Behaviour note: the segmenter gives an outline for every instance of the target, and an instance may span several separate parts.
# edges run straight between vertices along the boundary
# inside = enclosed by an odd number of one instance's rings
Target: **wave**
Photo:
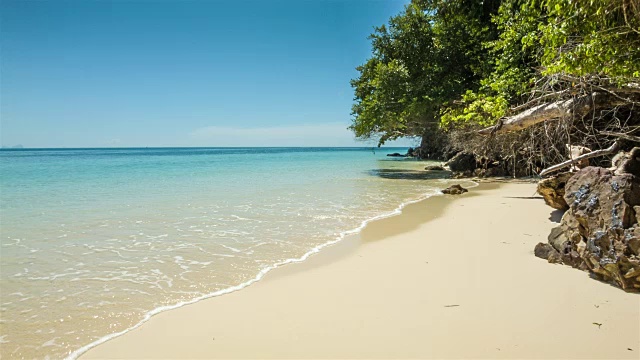
[[[146,313],[142,319],[134,325],[122,331],[109,334],[78,349],[68,354],[65,360],[74,360],[91,349],[110,340],[114,339],[140,327],[154,316],[160,313],[196,303],[203,300],[231,293],[247,287],[261,280],[266,274],[275,269],[288,264],[303,262],[311,256],[319,252],[323,249],[339,242],[346,238],[347,236],[359,233],[371,222],[394,216],[401,214],[403,208],[411,204],[420,202],[434,196],[441,196],[440,190],[434,189],[432,192],[426,193],[415,199],[406,201],[402,203],[392,211],[363,220],[360,225],[353,229],[341,232],[335,239],[316,246],[300,257],[283,260],[263,269],[252,279],[240,284],[203,295],[187,301],[182,301],[175,304],[158,307]],[[478,186],[479,184],[472,181],[468,181],[466,187],[471,188]]]

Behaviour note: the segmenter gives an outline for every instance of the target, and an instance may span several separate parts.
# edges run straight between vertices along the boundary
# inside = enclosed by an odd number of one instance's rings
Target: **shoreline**
[[[420,337],[423,342],[433,341],[432,345],[449,344],[451,352],[416,347],[414,336],[422,331],[406,332],[407,328],[415,330],[425,325],[411,322],[411,315],[430,319],[441,319],[448,307],[461,309],[467,304],[442,304],[434,309],[406,305],[404,299],[399,299],[398,292],[379,293],[380,279],[388,278],[391,284],[400,275],[399,287],[429,304],[441,297],[428,291],[430,287],[442,292],[467,293],[460,298],[468,300],[469,294],[429,272],[425,273],[416,272],[415,264],[406,269],[395,261],[390,262],[386,255],[378,252],[400,253],[408,258],[415,257],[405,243],[412,243],[416,248],[432,245],[437,249],[443,244],[430,244],[439,235],[446,235],[433,224],[457,219],[454,209],[477,205],[496,206],[490,199],[502,198],[509,207],[533,194],[534,185],[511,183],[502,184],[483,183],[460,198],[436,196],[406,205],[399,216],[390,216],[367,223],[357,235],[350,235],[303,261],[277,268],[241,291],[235,291],[157,314],[141,326],[81,354],[81,358],[187,357],[192,358],[221,357],[367,357],[523,357],[546,357],[550,354],[530,350],[523,353],[513,350],[505,351],[508,346],[505,341],[498,347],[479,353],[477,346],[470,352],[460,352],[451,342],[452,338],[460,338],[459,334],[444,337],[428,327],[421,332],[431,335]],[[600,293],[605,292],[617,301],[625,301],[624,310],[638,318],[639,297],[587,278],[588,274],[571,268],[551,265],[533,256],[533,247],[553,225],[547,218],[523,219],[533,224],[537,233],[524,240],[524,254],[518,253],[520,257],[526,256],[528,265],[536,267],[552,280],[559,276],[586,280],[580,290]],[[328,304],[333,304],[324,315],[337,321],[342,320],[345,326],[363,331],[370,337],[377,337],[369,330],[357,327],[356,323],[374,321],[369,317],[386,317],[388,322],[405,329],[393,347],[405,345],[401,353],[392,351],[375,340],[358,337],[359,341],[343,343],[333,335],[325,334],[328,330],[340,332],[316,316],[306,317],[311,309],[321,309]],[[472,297],[487,298],[497,302],[505,299],[493,298],[491,292],[505,293],[495,282],[479,279],[467,280],[467,285],[478,291]],[[365,263],[365,267],[376,274],[364,273],[351,284],[343,284],[340,274],[347,278],[351,276],[350,271],[360,271],[357,265],[369,257],[376,258],[376,264]],[[417,267],[420,272],[432,267],[437,274],[446,274],[450,270],[445,262],[432,259]],[[465,328],[463,332],[470,336],[468,327],[475,329],[475,336],[482,338],[482,328],[477,328],[477,319],[455,317]],[[360,299],[360,304],[347,302],[346,309],[334,302],[333,293]],[[630,350],[616,352],[618,357],[637,358],[640,344],[629,344]],[[597,357],[612,357],[608,351],[604,353],[585,347],[578,352]],[[367,308],[366,301],[374,301],[377,297],[386,300],[363,314],[360,307]],[[585,329],[572,329],[568,333],[585,332],[588,337],[596,326],[587,320]],[[544,205],[541,199],[537,199],[535,212],[551,214],[552,210]],[[389,311],[377,312],[380,308],[403,314],[409,318],[403,322],[391,317]],[[303,344],[294,349],[284,350],[297,335]],[[474,222],[492,221],[488,213],[481,213]],[[417,242],[416,235],[424,233],[425,227],[432,237]],[[297,298],[283,309],[279,301],[290,297]],[[640,336],[639,325],[629,327],[626,332]],[[480,318],[490,326],[494,318],[483,313]],[[456,269],[461,280],[474,274]],[[379,350],[374,353],[359,349],[366,344]],[[375,323],[377,333],[385,333],[388,327]],[[493,304],[489,302],[474,310],[484,312]],[[566,302],[566,298],[556,294],[548,299]],[[256,346],[255,352],[238,346],[242,344]],[[508,244],[499,244],[500,251],[509,253]],[[454,252],[453,256],[469,257],[470,253]],[[271,311],[252,313],[268,305]],[[388,310],[385,305],[398,303],[402,305]],[[491,253],[485,253],[481,259],[489,262]],[[326,288],[322,293],[314,293],[318,290],[313,284]],[[283,311],[280,317],[269,317],[275,311]],[[434,281],[424,281],[416,288],[414,284],[416,279]],[[260,326],[269,332],[254,334]],[[328,343],[335,345],[330,350],[320,345]],[[389,266],[383,270],[378,267],[381,261]],[[209,324],[202,319],[208,318],[219,325]],[[579,355],[576,353],[563,353],[561,357]],[[299,316],[286,316],[291,311],[297,312]],[[207,336],[216,332],[215,342]],[[299,334],[315,334],[309,339]],[[532,306],[544,306],[545,304],[528,303]],[[511,331],[522,331],[525,325]],[[628,307],[635,302],[635,310]],[[313,292],[318,298],[308,297]],[[424,257],[433,257],[426,251]],[[343,285],[336,289],[336,282]],[[551,328],[558,325],[549,322]],[[264,305],[263,299],[271,300]],[[473,308],[472,301],[466,306]],[[395,337],[391,331],[387,336]],[[483,251],[482,247],[473,250]],[[510,304],[503,304],[508,309]]]
[[[124,330],[106,335],[69,353],[64,360],[73,360],[81,358],[84,354],[101,345],[126,334],[139,328],[156,316],[165,312],[179,309],[185,306],[193,305],[199,302],[229,294],[242,290],[256,283],[267,280],[272,276],[275,269],[277,274],[291,268],[285,265],[302,265],[332,249],[335,251],[343,246],[357,246],[360,234],[371,223],[402,215],[403,209],[408,206],[435,198],[440,198],[443,204],[451,199],[444,199],[440,192],[422,194],[419,198],[401,203],[392,211],[364,220],[355,228],[340,232],[337,238],[314,247],[300,257],[287,259],[272,265],[262,270],[253,278],[243,283],[209,293],[188,301],[184,301],[171,305],[162,306],[148,311],[138,323]],[[470,189],[481,185],[471,179],[464,179],[460,182],[466,182]]]

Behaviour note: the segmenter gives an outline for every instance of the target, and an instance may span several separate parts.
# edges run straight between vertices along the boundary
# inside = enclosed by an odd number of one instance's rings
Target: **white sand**
[[[534,244],[545,240],[553,224],[549,219],[552,210],[539,199],[530,199],[536,190],[534,184],[488,185],[479,187],[452,201],[439,197],[408,206],[402,215],[371,223],[358,238],[348,239],[301,264],[291,265],[273,271],[262,281],[243,290],[157,315],[141,327],[89,351],[83,358],[391,358],[640,358],[640,295],[627,293],[610,285],[589,278],[587,273],[566,266],[550,264],[533,256]]]

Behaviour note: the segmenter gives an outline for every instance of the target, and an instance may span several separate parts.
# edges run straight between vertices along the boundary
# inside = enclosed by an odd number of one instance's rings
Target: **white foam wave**
[[[431,197],[442,195],[438,189],[431,192],[426,193],[419,197],[402,203],[392,211],[366,219],[357,227],[353,229],[341,232],[335,239],[319,245],[313,248],[300,257],[296,258],[287,259],[274,264],[263,269],[252,279],[240,284],[197,297],[187,301],[182,301],[172,305],[161,306],[150,311],[145,314],[142,320],[125,330],[107,335],[72,352],[64,360],[74,360],[84,353],[97,346],[140,327],[154,316],[160,313],[196,303],[203,300],[238,291],[259,281],[270,271],[287,264],[303,262],[311,256],[319,252],[326,247],[333,245],[341,241],[350,235],[356,234],[360,232],[371,222],[394,216],[399,215],[405,207],[411,204],[419,202]],[[480,184],[470,181],[471,184],[466,186],[470,188],[478,186]],[[240,252],[240,250],[226,246],[221,244],[223,247]],[[179,256],[174,257],[178,262],[183,259]]]

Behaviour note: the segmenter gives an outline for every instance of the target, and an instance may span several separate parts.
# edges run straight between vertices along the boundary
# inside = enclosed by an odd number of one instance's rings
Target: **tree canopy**
[[[625,95],[640,87],[640,0],[501,0],[485,1],[463,0],[414,0],[398,15],[390,19],[389,24],[378,27],[372,35],[372,56],[358,70],[360,74],[351,83],[355,91],[352,129],[359,138],[378,138],[381,145],[388,140],[406,136],[424,136],[435,131],[453,131],[460,128],[486,127],[538,104],[556,100],[565,100],[602,91],[628,102],[612,101],[610,107],[637,103],[637,99]],[[628,114],[638,113],[627,109]]]
[[[422,136],[425,132],[438,126],[443,105],[457,99],[468,89],[478,90],[481,80],[489,70],[487,59],[488,52],[484,43],[496,37],[496,26],[490,21],[497,8],[496,1],[466,0],[447,1],[443,0],[417,0],[406,6],[402,13],[390,19],[389,24],[378,27],[370,37],[372,45],[372,57],[357,69],[361,75],[351,82],[355,92],[355,102],[352,109],[354,120],[351,128],[359,138],[379,138],[379,143],[405,136]]]

